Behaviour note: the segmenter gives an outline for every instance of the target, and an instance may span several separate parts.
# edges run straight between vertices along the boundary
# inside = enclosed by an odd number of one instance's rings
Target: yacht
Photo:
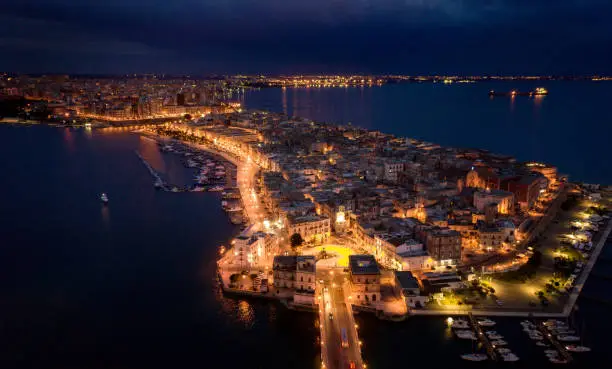
[[[215,186],[214,186],[210,188],[209,187],[209,191],[214,192],[220,192],[224,190],[224,187],[219,185]]]
[[[584,346],[573,345],[569,345],[565,347],[568,351],[575,352],[588,352],[592,350],[588,347]]]
[[[497,348],[496,351],[501,354],[507,354],[511,353],[511,350],[507,348],[499,347],[501,348]]]
[[[556,338],[560,341],[565,342],[575,342],[580,341],[580,337],[576,336],[566,335],[560,335]]]
[[[488,334],[487,336],[490,340],[494,340],[503,339],[503,336],[498,334]]]
[[[487,360],[487,355],[483,354],[463,354],[465,355],[461,355],[461,358],[465,360],[474,361],[482,361]]]
[[[109,199],[106,193],[102,193],[100,196],[100,200],[101,200],[103,204],[107,204],[109,201]]]
[[[493,326],[497,323],[495,321],[488,319],[480,319],[479,318],[478,323],[480,326],[489,327]]]
[[[507,342],[503,340],[499,339],[495,340],[491,340],[490,343],[495,346],[503,346],[507,345]]]

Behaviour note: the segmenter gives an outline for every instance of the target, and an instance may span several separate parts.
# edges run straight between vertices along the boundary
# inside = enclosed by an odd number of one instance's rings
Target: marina
[[[161,152],[167,155],[175,155],[180,157],[186,170],[195,171],[192,184],[183,187],[169,183],[164,178],[136,149],[135,153],[153,178],[153,185],[156,189],[171,193],[186,192],[217,192],[222,193],[221,207],[227,212],[232,224],[241,224],[245,223],[244,209],[236,181],[236,167],[230,162],[209,152],[194,148],[175,141],[164,139],[155,140],[148,136],[141,136],[156,142]]]

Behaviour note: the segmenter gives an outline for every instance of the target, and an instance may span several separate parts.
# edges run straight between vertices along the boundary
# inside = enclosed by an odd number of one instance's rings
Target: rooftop
[[[373,255],[349,255],[349,261],[350,269],[352,274],[380,274],[380,269]]]

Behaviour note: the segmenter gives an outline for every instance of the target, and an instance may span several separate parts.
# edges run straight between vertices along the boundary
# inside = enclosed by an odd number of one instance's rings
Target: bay
[[[384,85],[379,87],[327,88],[275,88],[247,91],[241,98],[247,108],[268,110],[325,122],[354,125],[387,133],[424,140],[447,146],[485,149],[501,154],[511,155],[522,161],[542,161],[557,166],[560,172],[569,175],[571,180],[595,183],[612,184],[612,169],[606,159],[610,156],[610,140],[612,136],[612,109],[608,101],[612,93],[612,84],[603,82],[531,81],[487,82],[465,84],[417,83]],[[545,87],[550,94],[539,99],[523,96],[489,98],[488,90],[507,91],[512,89],[531,91],[537,87]]]

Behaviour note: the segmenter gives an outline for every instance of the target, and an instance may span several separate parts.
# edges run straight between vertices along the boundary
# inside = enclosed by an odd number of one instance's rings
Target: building
[[[296,256],[289,256],[279,255],[274,257],[273,264],[273,268],[274,286],[277,290],[282,288],[289,289],[294,289],[296,285],[297,264],[297,260]]]
[[[305,242],[310,242],[319,243],[330,237],[331,231],[330,219],[326,217],[315,215],[307,215],[305,216],[299,216],[295,217],[289,216],[287,219],[287,229],[289,236],[290,236],[296,233],[300,234],[302,238]]]
[[[404,162],[392,161],[394,162],[384,162],[384,180],[388,182],[394,183],[398,183],[399,176],[404,170]]]
[[[502,247],[505,241],[505,232],[501,228],[494,226],[490,226],[482,222],[478,228],[479,234],[479,244],[482,249],[487,251],[491,251],[496,250]]]
[[[395,274],[398,283],[400,287],[405,300],[408,307],[413,308],[419,308],[424,307],[427,300],[428,300],[428,296],[423,296],[421,293],[421,287],[419,282],[410,271],[396,271]]]
[[[315,305],[316,274],[316,260],[314,256],[297,256],[296,259],[297,262],[295,290],[294,297],[294,303],[302,305]]]
[[[522,210],[527,210],[533,207],[541,191],[547,187],[548,181],[543,175],[533,175],[531,176],[524,176],[516,180],[509,183],[508,184],[509,191],[513,192],[519,205]]]
[[[294,303],[302,305],[315,305],[316,269],[316,260],[314,256],[298,256],[293,255],[289,256],[274,256],[273,267],[274,286],[278,295],[282,289],[293,291]]]
[[[497,212],[504,215],[513,214],[514,212],[514,194],[508,191],[494,190],[490,190],[478,191],[474,193],[474,198],[473,203],[475,208],[480,212],[484,212],[486,206],[493,203],[497,205]]]
[[[441,267],[444,266],[456,265],[461,259],[461,235],[459,232],[449,229],[434,229],[428,231],[426,237],[426,244],[427,250],[432,259]]]
[[[262,232],[256,232],[251,235],[243,234],[240,235],[234,239],[234,255],[237,262],[242,268],[249,269],[253,267],[262,266],[268,263],[270,257],[277,252],[277,238],[269,234]]]
[[[349,258],[349,272],[351,284],[351,295],[355,304],[366,305],[376,305],[380,300],[380,280],[381,274],[380,269],[373,255],[351,255]]]

